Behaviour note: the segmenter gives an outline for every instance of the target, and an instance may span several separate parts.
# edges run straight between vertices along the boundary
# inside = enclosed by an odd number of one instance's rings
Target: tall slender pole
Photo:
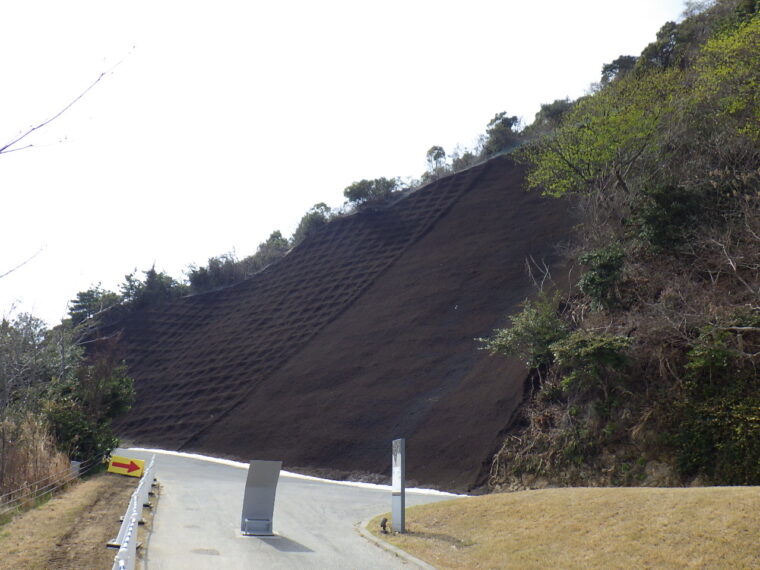
[[[395,439],[392,444],[392,531],[400,533],[405,533],[405,439]]]

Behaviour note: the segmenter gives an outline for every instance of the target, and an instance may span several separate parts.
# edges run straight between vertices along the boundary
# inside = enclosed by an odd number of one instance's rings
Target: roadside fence
[[[137,539],[138,527],[141,521],[143,507],[149,506],[149,497],[155,478],[155,455],[152,455],[148,466],[145,470],[138,486],[132,495],[117,537],[108,543],[108,547],[118,547],[119,549],[114,559],[112,570],[134,570],[136,561]]]
[[[35,504],[37,500],[46,495],[52,495],[77,478],[90,472],[101,464],[104,456],[100,455],[81,462],[72,462],[69,468],[51,474],[37,481],[25,484],[23,488],[17,489],[0,495],[0,517],[7,515],[15,511],[21,511],[25,506]]]

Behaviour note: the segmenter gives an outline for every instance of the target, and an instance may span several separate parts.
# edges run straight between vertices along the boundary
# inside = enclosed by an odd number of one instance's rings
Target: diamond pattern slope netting
[[[132,377],[136,379],[137,401],[132,411],[115,425],[120,436],[135,443],[216,454],[246,460],[253,458],[283,460],[286,468],[338,477],[357,472],[381,474],[390,470],[390,440],[406,437],[408,478],[449,489],[468,489],[481,483],[522,399],[527,373],[522,363],[482,352],[476,339],[509,322],[507,316],[519,310],[522,301],[537,291],[525,267],[558,269],[557,244],[566,239],[572,223],[570,204],[523,190],[523,168],[503,156],[438,181],[404,197],[388,207],[335,220],[270,267],[234,287],[179,300],[156,311],[142,313],[116,326]]]
[[[153,440],[158,432],[163,445],[178,447],[236,404],[254,385],[292,356],[322,328],[355,300],[369,284],[422,235],[465,193],[474,185],[487,167],[482,165],[418,190],[385,209],[361,213],[329,224],[323,231],[303,242],[277,263],[237,286],[211,293],[182,299],[160,310],[143,316],[144,321],[125,330],[125,342],[130,370],[137,380],[138,400],[129,417],[118,425],[120,432],[131,438]],[[151,398],[141,397],[149,386]]]

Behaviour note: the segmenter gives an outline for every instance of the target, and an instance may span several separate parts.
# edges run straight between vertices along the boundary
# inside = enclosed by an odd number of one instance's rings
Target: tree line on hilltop
[[[444,176],[467,168],[485,159],[514,149],[535,129],[531,127],[518,132],[519,118],[500,112],[488,123],[486,131],[474,149],[463,150],[457,147],[448,158],[442,146],[432,146],[426,154],[428,168],[419,179],[404,183],[399,177],[356,180],[344,189],[345,202],[341,208],[333,209],[323,202],[317,203],[302,216],[292,236],[285,238],[280,230],[274,230],[265,241],[259,244],[254,254],[240,259],[232,251],[209,258],[206,265],[189,265],[180,281],[154,267],[142,272],[141,278],[136,270],[126,276],[117,292],[106,290],[99,284],[79,293],[70,301],[69,316],[74,326],[78,325],[97,316],[103,317],[107,308],[121,306],[120,319],[127,312],[161,304],[186,295],[203,293],[239,283],[281,258],[291,249],[334,219],[369,209],[382,207],[402,193],[423,186]],[[546,110],[570,105],[566,100],[544,106],[538,116],[545,123],[553,111]]]

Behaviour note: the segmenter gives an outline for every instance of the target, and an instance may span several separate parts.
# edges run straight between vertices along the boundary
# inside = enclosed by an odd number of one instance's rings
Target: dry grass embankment
[[[55,443],[46,423],[30,412],[14,421],[7,418],[0,419],[0,493],[4,503],[29,495],[35,495],[39,489],[46,489],[67,477],[70,471],[69,458],[56,449]],[[20,506],[25,507],[33,506],[34,500],[22,502]]]
[[[370,523],[369,529],[380,537],[438,568],[601,568],[760,568],[760,543],[756,540],[760,529],[760,487],[711,487],[707,488],[563,488],[488,495],[407,508],[407,533],[403,535],[379,535],[379,516]]]
[[[105,548],[106,543],[117,535],[120,525],[119,518],[126,510],[130,496],[136,487],[138,479],[110,474],[102,474],[76,484],[38,508],[16,516],[12,521],[0,528],[0,569],[57,569],[110,568],[117,550]]]

